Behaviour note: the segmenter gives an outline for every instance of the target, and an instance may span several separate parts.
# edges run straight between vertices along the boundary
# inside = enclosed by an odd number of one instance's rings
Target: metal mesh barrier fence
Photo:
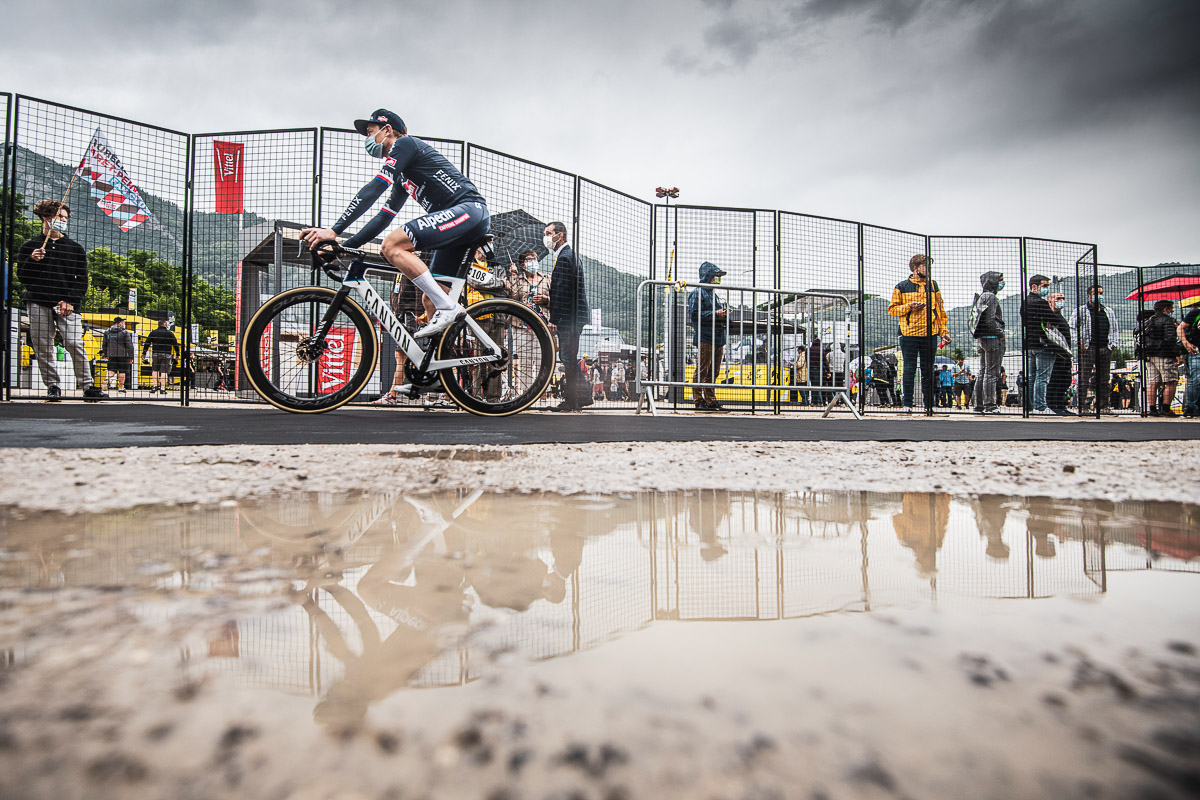
[[[244,376],[235,366],[243,330],[264,300],[282,290],[315,282],[308,255],[301,253],[294,233],[289,245],[276,246],[276,223],[311,224],[314,220],[317,131],[310,129],[199,134],[194,137],[192,256],[193,306],[199,334],[193,358],[196,366],[195,397],[202,399],[254,398]],[[205,298],[212,297],[218,313],[208,313]]]
[[[903,404],[905,356],[900,328],[922,329],[924,311],[888,314],[888,305],[914,254],[929,255],[953,342],[936,353],[930,404],[941,411],[970,410],[969,389],[940,388],[942,366],[980,380],[983,347],[970,332],[972,303],[983,272],[1003,272],[1006,285],[999,298],[1007,330],[997,405],[1007,415],[1027,411],[1031,371],[1020,311],[1034,273],[1048,276],[1068,324],[1071,356],[1055,361],[1047,403],[1071,413],[1144,415],[1156,406],[1145,399],[1151,364],[1134,347],[1138,316],[1152,314],[1154,301],[1170,298],[1177,321],[1197,292],[1197,265],[1130,267],[1101,264],[1093,244],[1035,238],[930,236],[849,221],[767,210],[654,205],[576,175],[461,141],[424,139],[466,173],[488,200],[498,253],[495,265],[517,287],[546,288],[552,264],[540,238],[547,222],[562,221],[583,267],[592,319],[578,338],[578,353],[601,407],[633,407],[636,284],[647,277],[697,282],[700,264],[708,260],[726,271],[725,285],[828,291],[849,297],[851,314],[829,307],[781,308],[786,324],[731,323],[719,373],[723,383],[794,379],[802,347],[805,369],[824,383],[847,379],[860,410],[885,411]],[[4,389],[19,399],[45,395],[44,369],[53,368],[67,397],[79,396],[89,380],[124,398],[259,399],[234,368],[237,339],[264,298],[289,287],[325,282],[296,244],[300,226],[331,224],[377,168],[354,131],[330,128],[192,135],[31,98],[0,93],[5,141],[0,247],[9,266],[40,225],[30,211],[36,201],[61,199],[84,154],[93,153],[86,174],[71,185],[69,234],[86,252],[88,286],[66,348],[52,306],[26,302],[30,288],[12,271],[5,300]],[[670,341],[650,342],[646,371],[660,373],[669,362],[683,381],[695,371],[696,347],[681,310],[685,294],[662,292],[648,302],[645,313],[665,319]],[[744,408],[799,408],[825,397],[727,389],[722,399]],[[142,359],[143,345],[163,317],[178,346],[168,360]],[[385,342],[377,373],[359,401],[368,401],[384,390],[396,362]],[[116,369],[111,368],[104,333],[120,315],[136,355],[126,364],[120,334],[113,334]],[[735,311],[770,311],[754,292],[735,297]],[[920,410],[926,405],[924,382],[916,377],[909,401]],[[1185,363],[1169,412],[1179,415],[1186,384]],[[519,257],[527,249],[537,255],[538,272],[522,270]],[[1105,348],[1091,334],[1093,318],[1111,334]],[[1103,323],[1088,297],[1103,291]],[[153,393],[155,371],[165,376],[166,394]],[[400,213],[402,223],[421,212],[410,202]],[[921,347],[910,342],[909,367],[920,361]],[[661,394],[677,404],[685,393],[673,388]],[[373,216],[365,212],[352,232]]]
[[[0,396],[5,400],[10,399],[10,376],[9,363],[10,351],[15,351],[16,347],[12,341],[11,326],[12,301],[10,294],[12,283],[12,267],[10,263],[10,251],[14,250],[14,243],[10,241],[14,211],[9,182],[11,163],[10,135],[10,123],[13,99],[11,93],[0,93],[0,116],[2,116],[3,148],[0,152],[0,233],[0,262],[3,266],[3,328],[5,332],[5,345],[0,348]]]
[[[1189,382],[1194,387],[1200,384],[1200,356],[1188,354],[1182,342],[1173,346],[1163,341],[1164,337],[1148,332],[1139,337],[1143,340],[1140,357],[1136,352],[1140,390],[1143,406],[1148,414],[1157,404],[1161,413],[1180,414]],[[1137,317],[1145,317],[1147,326],[1156,324],[1152,318],[1158,304],[1164,301],[1171,302],[1171,321],[1176,323],[1185,318],[1191,321],[1192,327],[1200,325],[1200,318],[1192,314],[1200,305],[1200,265],[1186,264],[1146,267],[1138,270],[1138,285],[1131,293],[1131,302],[1137,302]],[[1182,357],[1182,365],[1176,368],[1180,374],[1174,396],[1169,404],[1162,388],[1171,383],[1171,360]],[[1154,378],[1158,378],[1152,397],[1150,391]],[[1195,402],[1200,405],[1200,396]]]
[[[968,237],[930,236],[930,255],[933,261],[933,273],[940,290],[947,314],[947,328],[952,338],[951,344],[939,352],[939,372],[944,368],[951,374],[950,392],[939,391],[939,410],[970,410],[980,403],[986,406],[995,405],[1002,413],[1021,414],[1021,408],[1014,390],[1016,378],[1022,367],[1020,318],[1021,250],[1019,237]],[[1006,285],[998,294],[999,311],[1004,323],[1004,339],[977,339],[971,326],[975,319],[972,310],[976,297],[985,290],[981,279],[990,272],[1002,274]],[[984,348],[998,357],[999,371],[989,383],[995,387],[992,398],[986,403],[982,394],[975,396],[976,387],[982,390]],[[994,291],[997,284],[991,283],[988,288]],[[946,379],[939,375],[939,385]]]
[[[471,144],[467,144],[466,175],[487,200],[499,269],[507,269],[515,298],[533,306],[548,320],[548,306],[530,299],[549,292],[549,278],[555,258],[542,243],[545,227],[554,221],[565,225],[567,241],[583,265],[580,247],[578,179],[572,174]],[[564,397],[564,368],[560,351],[559,362],[546,403],[553,397],[556,401]],[[600,338],[591,326],[585,326],[575,339],[578,354],[584,353],[592,336]],[[518,260],[531,251],[537,258],[537,272],[524,270]],[[584,290],[591,304],[591,294],[603,294],[601,287],[588,284],[588,270],[584,269]]]
[[[1027,238],[1023,240],[1025,250],[1025,281],[1022,287],[1024,302],[1029,302],[1030,294],[1029,281],[1038,275],[1050,280],[1050,295],[1047,299],[1052,303],[1061,303],[1058,313],[1062,317],[1056,324],[1046,324],[1047,328],[1058,328],[1066,339],[1066,347],[1072,354],[1071,358],[1061,353],[1055,358],[1045,394],[1046,405],[1050,412],[1067,413],[1076,396],[1075,376],[1078,354],[1075,338],[1067,321],[1072,308],[1080,305],[1080,284],[1093,281],[1092,270],[1087,268],[1088,277],[1085,282],[1080,274],[1081,262],[1090,255],[1094,259],[1094,245],[1065,241]],[[1027,329],[1023,352],[1025,362],[1022,377],[1026,385],[1024,404],[1027,411],[1033,410],[1036,377],[1033,370],[1036,357],[1030,335]],[[1042,353],[1049,352],[1049,348],[1044,348]]]
[[[627,406],[634,398],[635,372],[643,367],[635,362],[635,333],[637,326],[634,300],[639,282],[650,277],[651,265],[650,246],[651,204],[585,179],[579,178],[578,248],[592,314],[591,328],[579,341],[579,357],[588,359],[588,370],[594,402],[603,407]]]
[[[919,372],[920,348],[910,347],[907,359],[901,345],[902,326],[910,332],[923,334],[927,328],[927,316],[932,316],[930,308],[905,310],[902,318],[891,315],[888,309],[898,286],[908,280],[910,259],[916,255],[927,255],[927,238],[921,234],[867,225],[862,227],[862,277],[864,353],[872,365],[873,384],[876,371],[887,378],[879,382],[875,394],[881,407],[909,405],[918,410],[926,406],[924,387],[926,382]],[[913,370],[910,398],[903,397],[902,385],[906,365]],[[904,304],[924,299],[920,287],[911,287],[903,299]],[[937,268],[934,264],[934,282],[938,281]]]
[[[23,200],[26,210],[14,217],[15,232],[28,241],[28,257],[12,253],[18,263],[14,287],[15,319],[8,343],[12,359],[8,376],[14,397],[40,397],[59,390],[65,398],[87,396],[86,386],[104,387],[124,398],[179,395],[181,371],[180,349],[186,327],[184,277],[185,204],[189,138],[187,134],[20,96],[13,117],[11,190]],[[63,200],[70,207],[65,239],[48,241],[45,255],[39,260],[33,253],[41,227],[31,212],[38,202]],[[141,357],[150,336],[163,320],[167,324],[144,364]],[[108,331],[118,316],[125,318],[124,332]],[[52,268],[71,276],[60,286],[52,276]],[[63,316],[59,302],[67,302],[74,311]]]

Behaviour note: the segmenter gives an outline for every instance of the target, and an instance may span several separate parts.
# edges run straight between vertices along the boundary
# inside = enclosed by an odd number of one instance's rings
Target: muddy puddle
[[[1176,503],[1122,503],[914,493],[746,493],[707,490],[603,496],[511,495],[461,491],[432,494],[298,494],[214,507],[166,507],[77,516],[0,511],[0,796],[482,797],[621,797],[1062,796],[1190,796],[1200,785],[1200,506]]]

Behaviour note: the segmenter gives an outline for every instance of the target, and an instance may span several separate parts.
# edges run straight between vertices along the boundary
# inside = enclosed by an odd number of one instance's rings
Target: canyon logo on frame
[[[239,143],[214,140],[213,145],[216,201],[215,212],[220,213],[230,213],[239,214],[244,213],[243,188],[243,175],[244,143]]]

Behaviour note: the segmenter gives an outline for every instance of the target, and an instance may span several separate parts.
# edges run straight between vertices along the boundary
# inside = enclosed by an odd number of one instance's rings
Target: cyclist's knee
[[[381,252],[385,259],[390,259],[391,256],[406,252],[413,252],[415,248],[411,240],[408,236],[406,232],[401,229],[392,232],[386,237],[381,247]]]

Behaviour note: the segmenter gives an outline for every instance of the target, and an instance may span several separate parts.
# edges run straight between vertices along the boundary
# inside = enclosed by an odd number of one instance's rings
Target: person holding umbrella
[[[1181,314],[1182,318],[1177,327],[1177,334],[1185,350],[1184,361],[1187,368],[1187,380],[1183,408],[1183,416],[1192,418],[1200,417],[1200,304],[1193,304],[1191,308]]]
[[[1177,386],[1180,345],[1178,335],[1178,325],[1172,316],[1174,303],[1165,299],[1154,303],[1154,314],[1145,324],[1144,344],[1148,370],[1148,382],[1147,399],[1149,416],[1175,418],[1171,408]],[[1162,386],[1162,402],[1158,405],[1155,400],[1159,386]]]

